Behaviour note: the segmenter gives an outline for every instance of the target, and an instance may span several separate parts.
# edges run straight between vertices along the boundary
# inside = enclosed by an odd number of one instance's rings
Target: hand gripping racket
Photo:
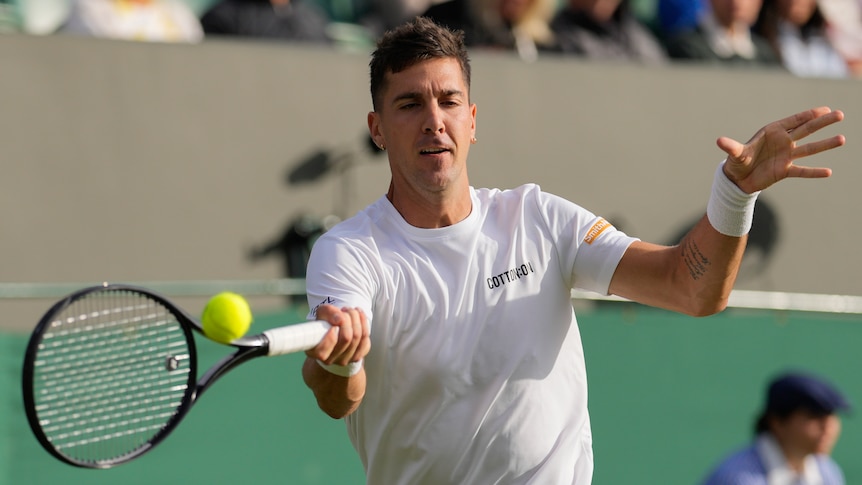
[[[34,329],[26,351],[22,375],[24,405],[29,424],[41,445],[56,458],[71,465],[89,468],[108,468],[137,458],[153,448],[172,432],[201,395],[220,377],[236,366],[256,357],[280,355],[307,350],[317,345],[331,326],[326,322],[316,321],[281,327],[235,340],[229,344],[237,349],[219,361],[197,379],[197,355],[193,333],[203,334],[201,324],[161,295],[139,287],[106,284],[79,290],[54,304]]]

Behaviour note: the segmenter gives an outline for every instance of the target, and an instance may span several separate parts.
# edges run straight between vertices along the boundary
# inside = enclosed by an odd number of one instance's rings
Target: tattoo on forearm
[[[682,250],[683,258],[691,276],[695,280],[697,280],[704,276],[711,264],[710,260],[701,252],[696,244],[693,240],[687,238],[683,241]]]

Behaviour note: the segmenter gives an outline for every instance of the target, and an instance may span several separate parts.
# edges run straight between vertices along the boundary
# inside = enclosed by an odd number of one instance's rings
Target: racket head
[[[27,345],[22,373],[24,407],[31,428],[41,445],[56,458],[71,465],[88,468],[107,468],[135,459],[150,450],[172,431],[194,402],[196,392],[197,354],[193,335],[199,325],[180,309],[156,293],[132,285],[106,285],[81,289],[53,305],[36,326]]]

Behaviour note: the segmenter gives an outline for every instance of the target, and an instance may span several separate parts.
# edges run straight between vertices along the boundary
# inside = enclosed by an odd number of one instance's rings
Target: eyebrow
[[[407,92],[401,94],[397,96],[393,99],[393,104],[403,100],[413,100],[420,99],[424,96],[419,92]],[[439,97],[453,97],[462,96],[463,92],[459,90],[455,89],[449,89],[442,92]]]

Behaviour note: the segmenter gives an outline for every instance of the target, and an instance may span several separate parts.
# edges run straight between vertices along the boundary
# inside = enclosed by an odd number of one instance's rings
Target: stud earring
[[[471,140],[471,144],[475,144],[477,143],[477,139],[476,137],[472,137]]]

